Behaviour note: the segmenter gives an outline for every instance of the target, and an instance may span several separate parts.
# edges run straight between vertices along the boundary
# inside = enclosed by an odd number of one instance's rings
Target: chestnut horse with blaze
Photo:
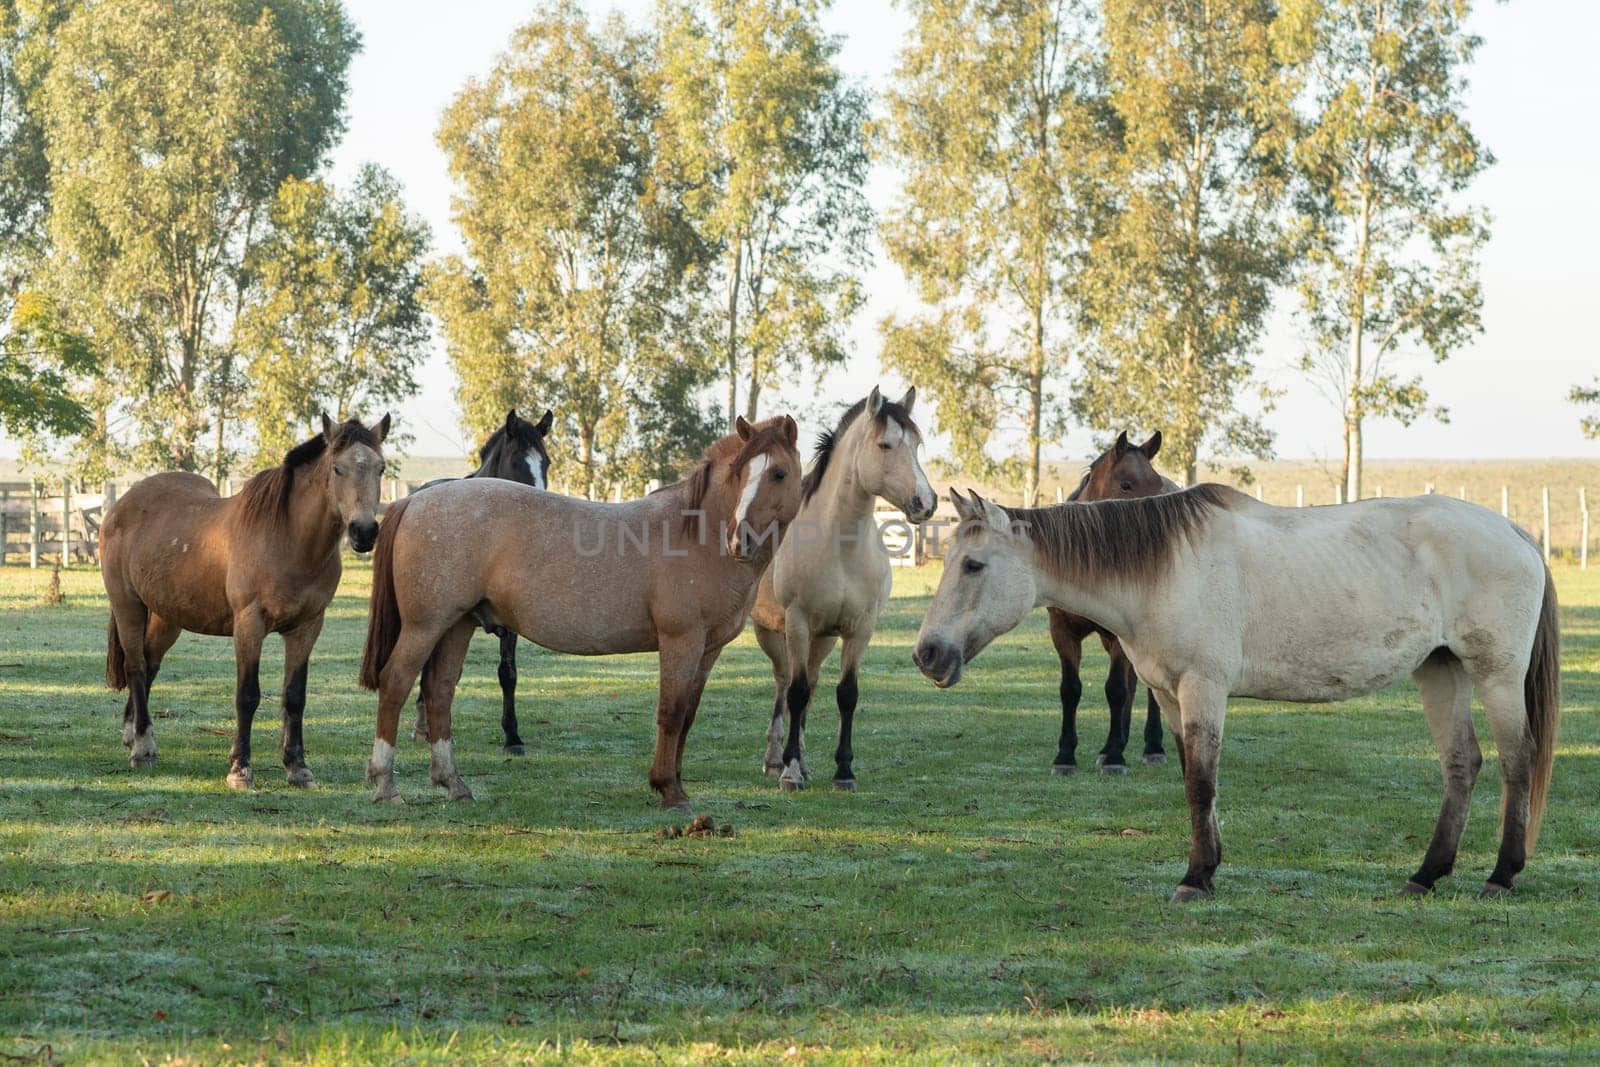
[[[659,651],[660,670],[656,749],[648,780],[666,808],[685,808],[690,803],[681,783],[682,754],[709,673],[724,646],[741,632],[776,542],[800,508],[800,461],[795,420],[784,415],[752,425],[739,417],[735,433],[714,443],[688,478],[639,500],[612,504],[575,499],[504,481],[477,479],[442,484],[402,501],[386,515],[375,549],[373,591],[360,683],[379,692],[376,735],[367,777],[378,785],[375,801],[400,801],[392,773],[399,714],[421,672],[431,751],[430,781],[447,789],[452,800],[472,798],[453,761],[450,709],[469,641],[479,626],[502,626],[543,647],[580,656]]]

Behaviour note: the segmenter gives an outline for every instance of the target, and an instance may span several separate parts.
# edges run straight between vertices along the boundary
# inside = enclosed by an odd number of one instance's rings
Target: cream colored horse
[[[803,761],[803,731],[809,702],[823,661],[842,637],[841,678],[835,694],[841,718],[834,781],[836,788],[854,789],[852,729],[857,700],[857,671],[891,587],[891,560],[872,515],[879,496],[901,509],[912,523],[932,516],[937,500],[916,456],[922,437],[911,416],[916,390],[912,388],[897,402],[885,401],[877,388],[846,411],[834,431],[822,435],[811,471],[805,477],[800,511],[762,580],[753,614],[758,641],[772,663],[776,692],[764,763],[768,772],[781,771],[780,786],[788,791],[802,788],[809,773]],[[788,741],[784,744],[784,714],[789,714]]]
[[[1094,619],[1119,637],[1139,676],[1154,689],[1180,747],[1192,820],[1192,857],[1174,897],[1184,901],[1208,894],[1222,855],[1214,800],[1226,702],[1231,695],[1300,703],[1341,700],[1379,690],[1409,673],[1413,676],[1442,762],[1444,803],[1424,861],[1402,891],[1423,894],[1452,869],[1481,760],[1471,714],[1471,690],[1477,686],[1500,757],[1503,829],[1498,861],[1483,894],[1508,893],[1536,840],[1550,780],[1560,710],[1558,609],[1553,583],[1536,547],[1522,530],[1485,508],[1440,496],[1371,500],[1340,506],[1294,509],[1269,506],[1223,486],[1206,485],[1162,497],[1015,511],[952,493],[962,522],[913,653],[916,664],[941,688],[957,683],[964,665],[1037,605],[1049,605]]]

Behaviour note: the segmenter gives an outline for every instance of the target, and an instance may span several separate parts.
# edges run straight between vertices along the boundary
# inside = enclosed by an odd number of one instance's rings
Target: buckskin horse
[[[149,714],[149,693],[165,655],[182,631],[233,638],[236,662],[236,726],[227,781],[234,789],[252,788],[251,732],[260,697],[258,660],[266,633],[281,633],[285,650],[282,757],[290,784],[309,787],[315,780],[305,761],[302,728],[309,657],[341,577],[340,542],[346,535],[356,552],[370,551],[379,530],[375,515],[384,464],[382,445],[391,425],[387,415],[371,429],[354,420],[336,424],[323,415],[323,432],[288,452],[280,465],[254,475],[235,496],[221,498],[212,483],[197,474],[178,472],[153,475],[137,483],[107,511],[101,530],[101,571],[111,605],[106,672],[110,687],[128,690],[122,738],[134,767],[153,766],[158,754]]]
[[[493,433],[479,450],[480,466],[464,478],[496,478],[520,483],[542,490],[547,488],[550,459],[544,443],[553,424],[553,412],[547,409],[537,424],[522,419],[511,408],[503,425]],[[517,635],[503,626],[489,631],[499,640],[499,659],[498,678],[502,692],[503,751],[510,755],[525,755],[525,746],[520,736],[516,710],[516,689],[518,674],[516,651]],[[419,692],[414,739],[428,740],[425,702]],[[419,492],[457,479],[441,478],[425,484]],[[420,690],[427,689],[425,677]]]
[[[1119,636],[1140,677],[1154,688],[1179,747],[1191,817],[1191,860],[1174,896],[1182,902],[1210,895],[1222,852],[1214,798],[1226,706],[1230,695],[1289,702],[1334,701],[1371,693],[1411,673],[1441,759],[1445,799],[1423,862],[1401,892],[1424,894],[1452,870],[1482,757],[1473,728],[1471,696],[1476,685],[1498,752],[1502,781],[1500,850],[1482,895],[1509,893],[1538,836],[1552,771],[1560,713],[1560,631],[1555,587],[1538,549],[1524,531],[1486,508],[1440,496],[1379,499],[1308,509],[1271,507],[1225,486],[1201,485],[1175,494],[1023,511],[951,493],[962,522],[912,654],[917,667],[941,689],[957,683],[965,665],[1039,603],[1093,618]]]
[[[502,625],[544,648],[583,656],[658,650],[660,669],[656,746],[648,781],[668,809],[690,804],[681,782],[682,756],[708,674],[724,646],[741,632],[772,549],[799,509],[801,476],[796,424],[784,415],[753,425],[739,417],[734,433],[715,442],[688,478],[639,500],[612,504],[574,499],[499,480],[458,480],[408,498],[386,515],[374,555],[374,581],[360,683],[379,692],[376,734],[367,777],[378,785],[375,801],[399,801],[392,771],[399,712],[424,665],[431,754],[430,779],[453,799],[472,799],[453,759],[449,712],[468,642],[478,625]]]

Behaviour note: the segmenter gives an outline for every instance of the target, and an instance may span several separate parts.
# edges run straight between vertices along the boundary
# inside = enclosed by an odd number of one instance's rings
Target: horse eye
[[[1131,492],[1134,487],[1132,483],[1126,481],[1121,483],[1121,489],[1125,492]]]
[[[963,561],[963,569],[965,573],[974,574],[982,571],[985,567],[985,562],[970,557]]]
[[[780,482],[786,479],[787,473],[786,469],[779,468],[774,470],[773,475],[773,479]]]
[[[344,468],[338,465],[334,465],[333,470],[335,475],[342,477],[346,473]]]
[[[880,450],[886,452],[891,450],[893,446],[890,442],[880,442],[878,446]]]

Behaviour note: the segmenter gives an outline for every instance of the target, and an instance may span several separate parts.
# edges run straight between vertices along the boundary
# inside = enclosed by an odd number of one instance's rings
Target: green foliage
[[[319,412],[373,420],[385,409],[417,391],[413,373],[425,353],[430,331],[421,301],[423,260],[429,240],[427,226],[404,209],[399,184],[386,172],[369,164],[344,196],[323,182],[287,179],[279,189],[263,235],[245,263],[250,283],[236,333],[250,383],[246,414],[255,426],[259,465],[273,462],[314,428]]]
[[[133,444],[136,461],[155,466],[199,467],[209,408],[236,393],[240,383],[231,374],[228,307],[237,305],[240,267],[282,181],[314,172],[341,130],[347,68],[359,40],[336,0],[202,0],[175,5],[161,0],[127,0],[77,6],[47,41],[32,42],[43,65],[38,118],[47,139],[51,176],[50,257],[40,281],[73,328],[90,335],[119,384],[118,396],[95,414]],[[224,407],[210,425],[220,443],[224,436]]]
[[[0,292],[0,429],[11,435],[62,436],[83,432],[90,424],[89,412],[73,397],[73,378],[92,375],[97,365],[96,356],[85,338],[63,327],[48,300],[33,291],[21,293],[13,300]]]
[[[719,306],[703,320],[717,329],[731,418],[743,379],[746,417],[756,418],[761,393],[806,366],[818,373],[845,360],[844,327],[865,301],[859,282],[873,215],[863,192],[868,168],[866,94],[845,81],[834,63],[840,44],[821,30],[822,0],[661,0],[657,181],[680,192],[694,232],[695,252],[708,260],[696,275],[701,299]]]
[[[1567,395],[1568,402],[1592,408],[1600,405],[1600,379],[1591,388],[1575,384]],[[1600,412],[1590,411],[1581,417],[1580,426],[1585,437],[1591,439],[1600,438]]]
[[[1312,5],[1316,46],[1308,87],[1313,111],[1294,153],[1301,182],[1299,222],[1306,263],[1299,286],[1308,337],[1304,365],[1324,386],[1345,420],[1345,479],[1348,499],[1361,492],[1361,428],[1367,417],[1390,417],[1406,424],[1428,411],[1428,396],[1421,375],[1396,370],[1395,363],[1419,349],[1441,362],[1482,331],[1477,258],[1489,234],[1485,215],[1455,200],[1492,160],[1464,119],[1465,68],[1481,42],[1463,29],[1470,5],[1458,0],[1318,0]]]
[[[591,497],[619,478],[635,478],[650,464],[632,455],[644,445],[634,404],[642,396],[670,406],[651,417],[681,426],[710,370],[691,329],[681,292],[688,263],[677,205],[652,181],[654,102],[650,43],[615,18],[595,31],[577,2],[556,0],[516,31],[509,49],[485,80],[469,82],[447,110],[438,136],[460,190],[453,207],[467,245],[466,257],[449,256],[431,272],[427,297],[443,325],[448,355],[459,377],[464,423],[481,437],[500,424],[508,408],[550,406],[577,437],[579,474],[560,477]]]
[[[1239,408],[1240,395],[1254,390],[1252,359],[1274,291],[1288,267],[1281,211],[1288,179],[1285,159],[1292,132],[1293,65],[1305,48],[1304,24],[1269,0],[1105,0],[1103,12],[1108,74],[1113,106],[1126,128],[1117,186],[1120,200],[1114,226],[1092,255],[1089,288],[1098,342],[1086,368],[1074,408],[1090,425],[1141,425],[1164,430],[1164,456],[1192,482],[1203,446],[1233,454],[1267,455],[1272,439],[1259,418]]]
[[[29,252],[36,252],[49,199],[49,180],[44,135],[36,104],[43,49],[34,43],[48,37],[65,13],[63,2],[27,2],[23,0],[0,0],[0,290],[12,285],[6,274],[16,271],[19,258]]]
[[[1116,145],[1115,119],[1105,103],[1091,15],[1080,3],[1048,4],[1025,0],[919,0],[911,5],[914,26],[888,98],[889,149],[906,174],[901,201],[882,227],[886,249],[914,284],[928,311],[884,321],[884,362],[937,400],[937,429],[949,434],[957,467],[974,477],[1024,484],[1024,500],[1037,498],[1041,446],[1065,430],[1056,396],[1078,340],[1075,328],[1084,296],[1079,286],[1085,253],[1105,221],[1106,189]],[[997,434],[1019,430],[1026,445],[1023,459],[995,460],[989,450]]]

